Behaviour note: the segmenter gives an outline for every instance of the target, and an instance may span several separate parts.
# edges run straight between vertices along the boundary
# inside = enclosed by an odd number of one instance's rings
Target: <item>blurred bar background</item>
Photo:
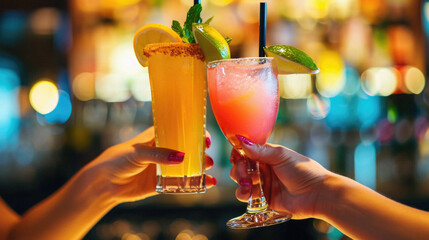
[[[314,159],[330,170],[351,177],[393,199],[429,211],[429,91],[427,87],[429,28],[429,0],[270,0],[268,4],[267,44],[287,44],[300,48],[314,58],[321,71],[317,78],[306,76],[280,76],[281,102],[276,127],[269,141],[284,145]],[[135,31],[145,24],[155,22],[170,26],[173,18],[183,23],[192,0],[66,0],[9,1],[0,2],[0,196],[14,209],[21,214],[56,190],[83,166],[108,147],[129,139],[152,125],[151,98],[147,69],[143,69],[135,58],[132,42]],[[220,239],[347,239],[342,233],[325,222],[313,219],[294,221],[268,228],[234,231],[226,228],[225,221],[244,212],[245,204],[237,201],[234,194],[236,185],[229,177],[231,148],[220,131],[208,106],[207,129],[211,132],[213,144],[208,153],[214,158],[215,167],[208,172],[218,178],[218,186],[201,195],[158,196],[138,202],[120,205],[107,214],[88,234],[85,239],[110,239],[133,240],[166,239],[189,240]],[[224,35],[232,38],[231,51],[233,57],[257,56],[259,0],[203,0],[203,20],[215,15],[212,25]]]

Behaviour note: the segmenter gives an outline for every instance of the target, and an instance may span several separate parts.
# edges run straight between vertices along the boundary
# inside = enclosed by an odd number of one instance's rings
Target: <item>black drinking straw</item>
[[[267,3],[265,2],[260,2],[260,10],[259,29],[259,57],[265,57],[264,47],[266,46],[266,34],[267,20],[266,16],[267,10]]]
[[[194,5],[199,4],[201,4],[201,0],[194,0]],[[201,17],[198,21],[198,23],[201,23],[202,21]]]

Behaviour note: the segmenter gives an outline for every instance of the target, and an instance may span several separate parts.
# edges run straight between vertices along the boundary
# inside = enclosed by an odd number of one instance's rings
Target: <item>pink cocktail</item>
[[[258,144],[265,144],[273,129],[278,112],[279,102],[279,88],[277,76],[277,69],[273,62],[273,58],[259,57],[249,58],[230,59],[211,62],[208,65],[208,86],[211,105],[218,124],[226,137],[234,147],[244,156],[244,152],[240,150],[240,145],[236,135],[240,135],[245,137]],[[246,158],[248,165],[247,171],[252,180],[252,192],[248,204],[246,213],[239,217],[230,220],[226,225],[232,228],[251,228],[271,225],[283,222],[290,219],[290,215],[282,215],[268,208],[268,204],[264,196],[261,186],[259,168],[258,163]]]
[[[212,63],[215,67],[208,67],[209,93],[212,107],[217,121],[222,131],[230,142],[236,147],[236,134],[244,136],[257,143],[262,144],[266,142],[272,131],[277,116],[279,103],[279,96],[277,74],[276,69],[272,67],[271,61],[259,65],[258,58],[243,58],[243,59],[232,61],[229,60]]]

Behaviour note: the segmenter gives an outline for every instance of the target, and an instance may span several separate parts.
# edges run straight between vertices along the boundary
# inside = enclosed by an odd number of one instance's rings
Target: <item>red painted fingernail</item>
[[[211,145],[211,139],[208,137],[206,137],[206,148],[209,148]]]
[[[168,161],[175,163],[179,163],[183,161],[185,153],[181,152],[175,152],[177,153],[172,153],[168,155]]]
[[[206,155],[208,159],[208,165],[210,166],[214,165],[214,161],[210,156]]]
[[[251,146],[255,144],[249,140],[249,139],[245,137],[240,135],[236,135],[236,136],[240,141],[249,146]]]
[[[248,187],[249,189],[252,185],[252,184],[250,180],[251,179],[240,179],[239,184],[241,186]]]

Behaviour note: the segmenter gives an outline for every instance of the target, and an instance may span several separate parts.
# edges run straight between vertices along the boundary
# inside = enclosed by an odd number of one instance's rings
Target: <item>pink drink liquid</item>
[[[260,65],[259,60],[243,58],[239,60],[239,63],[227,61],[221,61],[208,67],[208,85],[211,104],[216,119],[222,131],[231,144],[236,147],[238,142],[235,135],[242,135],[259,144],[264,144],[269,137],[274,126],[278,111],[279,101],[279,90],[277,76],[277,70],[271,61]]]

